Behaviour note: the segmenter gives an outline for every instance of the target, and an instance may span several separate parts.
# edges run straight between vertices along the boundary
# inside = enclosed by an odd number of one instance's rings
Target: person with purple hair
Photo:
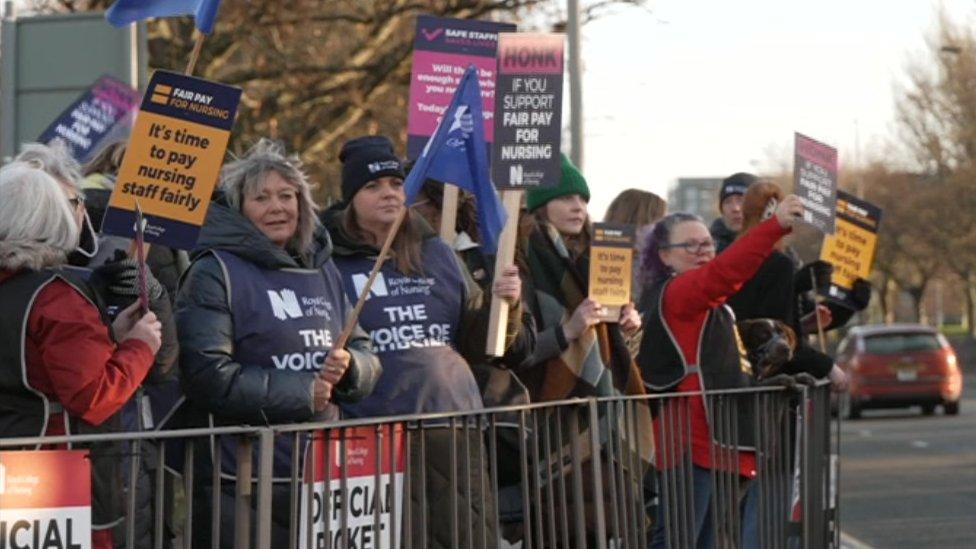
[[[711,513],[724,510],[717,506],[736,505],[737,496],[721,502],[713,492],[716,474],[733,475],[744,485],[756,476],[756,459],[754,449],[754,410],[739,403],[732,429],[720,429],[712,425],[703,392],[752,386],[751,369],[734,326],[734,316],[724,302],[752,278],[779,240],[790,231],[804,209],[797,196],[788,196],[780,203],[774,216],[744,234],[716,257],[715,242],[700,217],[685,213],[673,213],[656,223],[643,252],[643,268],[650,281],[643,293],[640,309],[644,322],[644,334],[637,360],[645,386],[650,393],[678,392],[699,394],[686,398],[673,399],[659,409],[654,428],[657,442],[656,468],[669,483],[683,482],[687,490],[664,491],[651,547],[665,547],[668,538],[675,540],[677,524],[670,524],[665,517],[674,517],[676,506],[693,509],[692,531],[680,535],[694,537],[696,547],[712,547],[716,539]],[[747,538],[752,530],[747,523],[756,517],[743,517],[743,547],[756,542]]]

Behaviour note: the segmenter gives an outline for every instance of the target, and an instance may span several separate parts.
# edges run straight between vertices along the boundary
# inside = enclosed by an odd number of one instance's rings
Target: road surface
[[[960,416],[943,416],[940,409],[934,416],[923,417],[918,408],[865,411],[862,419],[844,422],[842,428],[841,490],[841,526],[851,543],[845,545],[856,548],[858,542],[878,548],[906,548],[935,547],[942,549],[976,547],[976,375],[968,372]]]

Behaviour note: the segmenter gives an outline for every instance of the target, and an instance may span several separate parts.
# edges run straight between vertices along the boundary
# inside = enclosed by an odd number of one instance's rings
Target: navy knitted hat
[[[348,203],[358,191],[369,182],[387,176],[406,178],[402,163],[395,153],[392,142],[386,136],[364,136],[350,140],[343,145],[339,157],[342,164],[342,199]]]
[[[719,204],[721,205],[724,200],[730,196],[737,195],[744,195],[748,187],[760,179],[755,175],[743,172],[738,172],[724,179],[720,191]]]

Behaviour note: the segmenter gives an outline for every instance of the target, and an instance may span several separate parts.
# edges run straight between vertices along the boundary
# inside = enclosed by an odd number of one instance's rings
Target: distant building
[[[715,177],[700,177],[696,178],[679,178],[675,186],[670,189],[668,196],[668,212],[687,212],[699,215],[708,223],[719,215],[718,202],[718,197],[723,178]]]

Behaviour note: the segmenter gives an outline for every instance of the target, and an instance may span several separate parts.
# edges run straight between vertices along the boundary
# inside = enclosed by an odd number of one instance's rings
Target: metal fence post
[[[834,437],[835,445],[834,451],[838,461],[836,469],[831,469],[837,476],[833,480],[836,493],[836,506],[834,510],[834,519],[833,523],[834,531],[834,545],[840,548],[841,518],[841,499],[840,495],[842,486],[842,480],[840,458],[841,460],[841,445],[842,439],[841,435],[842,419],[839,409],[834,423],[835,433]],[[827,401],[827,407],[828,421],[830,421],[830,399],[828,396]]]
[[[264,428],[259,431],[259,465],[257,481],[257,501],[256,540],[255,544],[258,549],[270,549],[271,545],[272,482],[274,451],[274,431],[270,428]]]
[[[250,545],[250,535],[252,488],[252,451],[253,443],[250,435],[242,435],[237,450],[237,467],[234,524],[235,528],[234,537],[234,547],[240,549],[248,549]]]
[[[802,387],[799,410],[801,435],[800,440],[800,450],[798,458],[800,462],[800,493],[801,515],[801,543],[804,548],[811,547],[810,541],[811,537],[810,518],[812,499],[810,495],[811,490],[810,475],[810,459],[811,455],[810,446],[810,414],[807,406],[809,393],[808,387]]]
[[[596,542],[597,547],[606,548],[606,528],[604,510],[604,498],[602,480],[601,453],[600,435],[599,431],[600,427],[597,401],[591,398],[588,403],[591,453],[591,467],[593,474],[593,492],[594,516],[597,537]]]

